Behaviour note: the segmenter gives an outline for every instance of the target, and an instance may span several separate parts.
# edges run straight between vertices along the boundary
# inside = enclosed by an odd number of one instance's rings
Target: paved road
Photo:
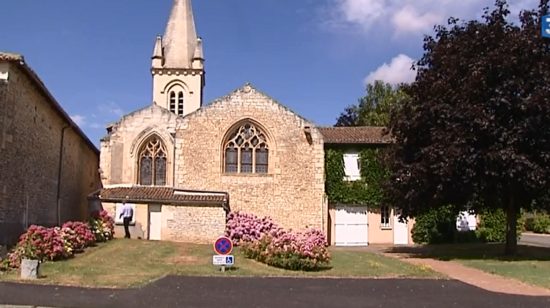
[[[521,244],[528,245],[544,247],[549,247],[550,249],[550,235],[545,235],[530,233],[522,233],[519,243]]]
[[[17,305],[38,305],[54,307],[203,307],[408,307],[466,307],[470,308],[479,307],[550,307],[550,297],[533,297],[508,295],[488,292],[457,281],[445,280],[395,279],[305,279],[283,278],[215,278],[179,277],[169,276],[143,288],[126,290],[89,289],[66,287],[26,285],[7,283],[0,283],[0,304]]]

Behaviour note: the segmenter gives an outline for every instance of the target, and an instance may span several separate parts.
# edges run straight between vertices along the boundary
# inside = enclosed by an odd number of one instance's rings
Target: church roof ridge
[[[284,104],[281,103],[276,99],[259,89],[254,84],[250,82],[246,82],[245,84],[237,88],[226,95],[213,100],[204,107],[195,112],[198,112],[215,104],[221,103],[221,102],[230,100],[231,97],[239,93],[248,93],[255,92],[263,96],[269,100],[283,108],[286,111],[293,114],[301,120],[310,124],[316,127],[315,123],[302,116]]]

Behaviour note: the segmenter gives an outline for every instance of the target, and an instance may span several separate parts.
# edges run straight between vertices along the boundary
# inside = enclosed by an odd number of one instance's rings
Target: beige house
[[[241,211],[271,217],[284,227],[296,230],[314,228],[329,232],[329,209],[324,190],[324,137],[320,128],[287,108],[249,84],[244,85],[228,95],[204,106],[202,101],[205,77],[202,41],[196,33],[190,0],[175,0],[164,37],[157,37],[152,58],[153,96],[151,105],[127,115],[107,128],[108,134],[101,142],[100,170],[104,188],[92,196],[116,217],[123,201],[134,204],[136,213],[132,231],[133,236],[147,239],[210,242],[224,233],[226,211]]]
[[[100,180],[97,171],[99,167],[99,151],[64,111],[37,76],[25,62],[22,56],[16,54],[0,53],[0,152],[2,157],[0,166],[0,244],[12,245],[21,233],[31,224],[36,224],[48,226],[59,225],[68,220],[85,220],[88,216],[87,194],[100,187]]]

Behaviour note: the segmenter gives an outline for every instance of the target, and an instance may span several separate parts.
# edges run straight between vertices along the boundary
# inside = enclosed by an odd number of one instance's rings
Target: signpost
[[[230,255],[233,249],[233,244],[230,238],[224,237],[219,237],[214,244],[214,250],[217,255],[213,255],[213,265],[221,266],[221,271],[225,273],[225,268],[233,266],[235,259],[233,255]]]
[[[549,38],[550,38],[550,15],[544,15],[546,16],[542,16],[541,25],[541,29],[542,37]]]

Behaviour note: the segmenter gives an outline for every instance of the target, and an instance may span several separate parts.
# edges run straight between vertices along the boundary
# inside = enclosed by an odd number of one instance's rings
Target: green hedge
[[[536,213],[533,217],[528,218],[525,223],[525,227],[527,231],[531,231],[537,233],[546,233],[546,234],[550,233],[550,215],[546,214],[540,214]]]
[[[460,232],[456,230],[456,219],[460,211],[451,205],[433,209],[423,214],[416,217],[416,221],[411,232],[414,243],[425,244],[462,243],[469,242],[505,242],[506,236],[506,216],[503,210],[484,210],[479,213],[480,221],[476,231]],[[522,223],[518,220],[518,238],[521,233]]]

